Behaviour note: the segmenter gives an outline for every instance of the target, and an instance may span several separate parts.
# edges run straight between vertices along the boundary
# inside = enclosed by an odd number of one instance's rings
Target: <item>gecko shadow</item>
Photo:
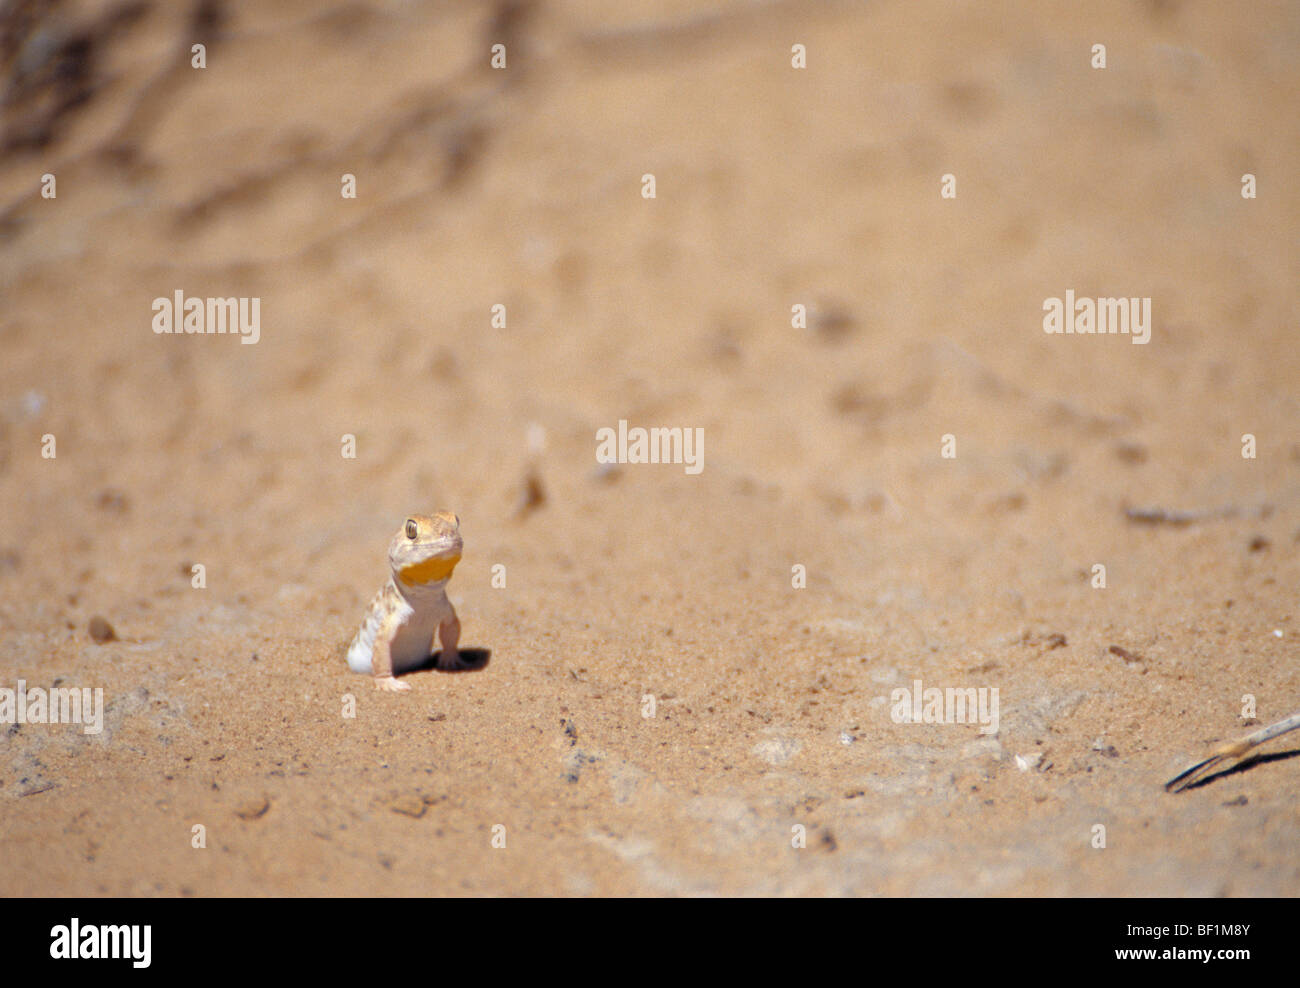
[[[446,674],[472,673],[481,671],[488,666],[491,656],[491,650],[482,648],[460,648],[458,651],[463,664],[461,668],[446,670],[438,669],[437,664],[441,651],[435,652],[418,665],[410,668],[406,672],[427,671],[435,671]]]
[[[1300,756],[1300,748],[1268,754],[1258,754],[1250,757],[1232,766],[1213,773],[1185,788],[1187,792],[1207,786],[1222,778],[1247,771],[1259,764],[1286,760]]]

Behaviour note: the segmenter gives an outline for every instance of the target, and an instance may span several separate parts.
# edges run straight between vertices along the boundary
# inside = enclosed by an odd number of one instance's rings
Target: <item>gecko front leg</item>
[[[442,644],[442,650],[437,662],[438,668],[444,670],[451,670],[463,668],[464,664],[459,655],[458,646],[460,631],[460,623],[453,609],[450,616],[440,624],[438,634]]]
[[[393,631],[392,622],[388,621],[381,627],[375,639],[372,655],[372,668],[376,688],[383,691],[402,692],[411,690],[411,686],[396,679],[393,673],[390,643]]]

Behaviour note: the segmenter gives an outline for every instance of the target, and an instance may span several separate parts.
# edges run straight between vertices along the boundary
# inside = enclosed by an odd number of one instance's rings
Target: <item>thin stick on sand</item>
[[[1300,728],[1300,711],[1280,721],[1236,741],[1220,746],[1207,758],[1192,765],[1164,785],[1168,792],[1180,792],[1208,776],[1214,769],[1222,767],[1227,761],[1240,758],[1252,749],[1294,729]]]

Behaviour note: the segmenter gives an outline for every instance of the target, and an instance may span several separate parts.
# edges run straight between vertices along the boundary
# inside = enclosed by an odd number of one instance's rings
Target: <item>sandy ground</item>
[[[1293,895],[1300,891],[1300,744],[1178,796],[1161,784],[1215,742],[1250,730],[1244,695],[1263,724],[1300,709],[1300,359],[1298,355],[1300,8],[1288,3],[534,3],[206,3],[5,4],[0,272],[0,685],[102,687],[103,726],[0,724],[0,895],[477,894]],[[409,512],[458,512],[467,550],[451,584],[467,646],[487,653],[473,672],[413,672],[408,695],[379,694],[341,658],[385,572],[385,545]],[[1151,340],[1044,333],[1043,302],[1065,294],[1151,298]],[[152,302],[185,295],[260,298],[260,338],[154,334]],[[619,424],[704,430],[703,466],[597,463],[595,434]],[[926,688],[999,690],[998,733],[974,723],[899,723],[891,699],[920,679]],[[1188,513],[1144,525],[1128,508]],[[190,67],[193,42],[206,43],[206,69]],[[118,640],[91,639],[99,615]]]

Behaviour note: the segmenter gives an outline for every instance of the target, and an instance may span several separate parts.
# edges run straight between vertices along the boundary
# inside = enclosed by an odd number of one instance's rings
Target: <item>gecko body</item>
[[[440,669],[451,669],[461,667],[458,649],[460,627],[457,615],[446,593],[446,586],[464,549],[457,515],[443,510],[431,515],[411,515],[390,541],[388,558],[392,573],[372,601],[362,625],[348,648],[347,663],[354,672],[372,674],[377,688],[392,691],[408,691],[410,686],[397,680],[395,674],[422,665],[434,653],[435,637],[441,640],[442,650],[437,663]]]

